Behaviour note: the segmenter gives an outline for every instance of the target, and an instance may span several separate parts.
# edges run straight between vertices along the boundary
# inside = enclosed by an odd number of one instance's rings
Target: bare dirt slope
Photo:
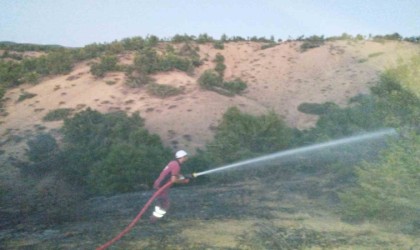
[[[244,111],[254,114],[261,114],[274,109],[290,126],[302,129],[315,125],[316,117],[298,112],[297,107],[304,102],[322,103],[330,100],[340,105],[346,105],[349,98],[361,93],[367,93],[381,71],[396,64],[399,59],[406,59],[420,50],[418,46],[404,42],[390,42],[381,43],[370,41],[351,42],[347,41],[334,41],[302,53],[299,42],[286,42],[270,48],[261,49],[261,43],[247,42],[226,43],[223,50],[214,49],[212,45],[200,45],[199,49],[200,58],[205,62],[191,75],[177,71],[159,73],[152,76],[158,82],[184,88],[183,94],[163,99],[151,96],[146,92],[145,88],[130,88],[125,85],[125,74],[120,72],[111,72],[100,80],[90,74],[89,62],[79,63],[70,74],[51,77],[36,85],[23,85],[6,93],[6,111],[8,115],[0,118],[1,147],[12,156],[22,151],[25,139],[41,130],[59,128],[63,122],[45,122],[41,119],[50,111],[60,108],[70,108],[76,111],[89,107],[104,112],[119,110],[130,112],[139,111],[141,116],[145,118],[146,126],[151,132],[160,135],[166,145],[175,148],[185,148],[193,152],[196,148],[203,147],[213,136],[213,127],[218,125],[224,112],[231,106],[236,106]],[[203,71],[214,67],[213,60],[218,52],[225,57],[225,81],[239,77],[247,82],[248,87],[244,95],[232,97],[223,96],[213,92],[200,89],[197,80]],[[131,63],[134,55],[124,54],[120,56],[120,63]],[[18,102],[18,98],[25,93],[33,93],[35,97]]]

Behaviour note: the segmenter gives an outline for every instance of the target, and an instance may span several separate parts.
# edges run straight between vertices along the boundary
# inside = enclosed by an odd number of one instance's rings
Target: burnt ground
[[[148,219],[152,210],[152,206],[133,229],[108,249],[325,249],[420,249],[420,243],[415,235],[403,234],[390,227],[367,222],[347,223],[341,220],[337,214],[339,202],[337,194],[337,186],[332,186],[325,176],[307,175],[295,175],[280,179],[270,178],[257,178],[248,181],[221,185],[208,184],[200,185],[176,186],[171,189],[171,207],[167,216],[156,224],[149,224]],[[76,218],[71,221],[57,225],[45,226],[41,224],[19,225],[0,230],[1,249],[94,249],[113,238],[129,224],[152,195],[152,190],[118,195],[110,197],[95,197],[79,204]]]

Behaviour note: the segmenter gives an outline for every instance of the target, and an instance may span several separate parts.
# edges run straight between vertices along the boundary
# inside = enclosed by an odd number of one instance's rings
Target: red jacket
[[[176,176],[179,177],[180,173],[180,168],[181,170],[180,163],[176,160],[172,160],[174,161],[169,162],[167,166],[163,169],[159,176],[155,181],[153,187],[156,189],[158,189],[163,186],[169,181],[170,181],[172,176]]]

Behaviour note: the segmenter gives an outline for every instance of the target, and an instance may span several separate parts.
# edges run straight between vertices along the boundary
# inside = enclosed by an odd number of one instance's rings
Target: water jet
[[[241,167],[248,166],[258,163],[261,163],[273,160],[277,160],[289,156],[303,154],[313,152],[324,149],[357,143],[363,142],[369,140],[374,140],[381,139],[387,136],[397,135],[396,129],[389,128],[373,132],[361,134],[353,136],[335,140],[302,147],[279,152],[246,160],[227,165],[197,173],[193,173],[192,176],[195,177],[206,175]]]

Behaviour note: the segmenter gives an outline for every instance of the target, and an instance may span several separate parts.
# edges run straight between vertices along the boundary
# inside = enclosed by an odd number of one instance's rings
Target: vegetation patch
[[[68,108],[60,108],[62,109],[57,109],[50,111],[43,117],[43,121],[56,121],[63,120],[67,118],[72,114],[73,110],[74,109]]]
[[[199,77],[198,81],[201,87],[205,89],[214,91],[220,94],[228,96],[234,96],[235,94],[239,94],[247,88],[247,84],[239,78],[229,82],[224,82],[222,77],[221,77],[219,73],[214,70],[207,70]]]
[[[269,223],[263,223],[255,226],[253,230],[246,233],[239,238],[239,247],[242,249],[282,249],[286,250],[303,249],[309,249],[317,247],[324,249],[331,249],[340,246],[346,245],[349,241],[345,236],[339,233],[332,233],[320,232],[306,228],[299,228],[279,227]]]
[[[24,100],[32,98],[36,96],[36,94],[32,93],[30,93],[25,91],[23,92],[19,95],[19,97],[17,101],[18,102],[24,101]]]
[[[182,89],[174,87],[170,85],[162,84],[152,83],[147,85],[147,89],[150,94],[158,97],[163,98],[171,96],[178,95],[182,93]]]
[[[301,112],[308,114],[321,115],[326,114],[340,107],[336,104],[331,102],[327,102],[322,104],[314,103],[303,103],[298,106],[298,110]]]
[[[301,51],[304,52],[310,49],[319,47],[325,43],[325,40],[323,36],[318,36],[314,35],[314,36],[309,37],[305,39],[301,39],[303,40],[303,42],[300,47]]]

